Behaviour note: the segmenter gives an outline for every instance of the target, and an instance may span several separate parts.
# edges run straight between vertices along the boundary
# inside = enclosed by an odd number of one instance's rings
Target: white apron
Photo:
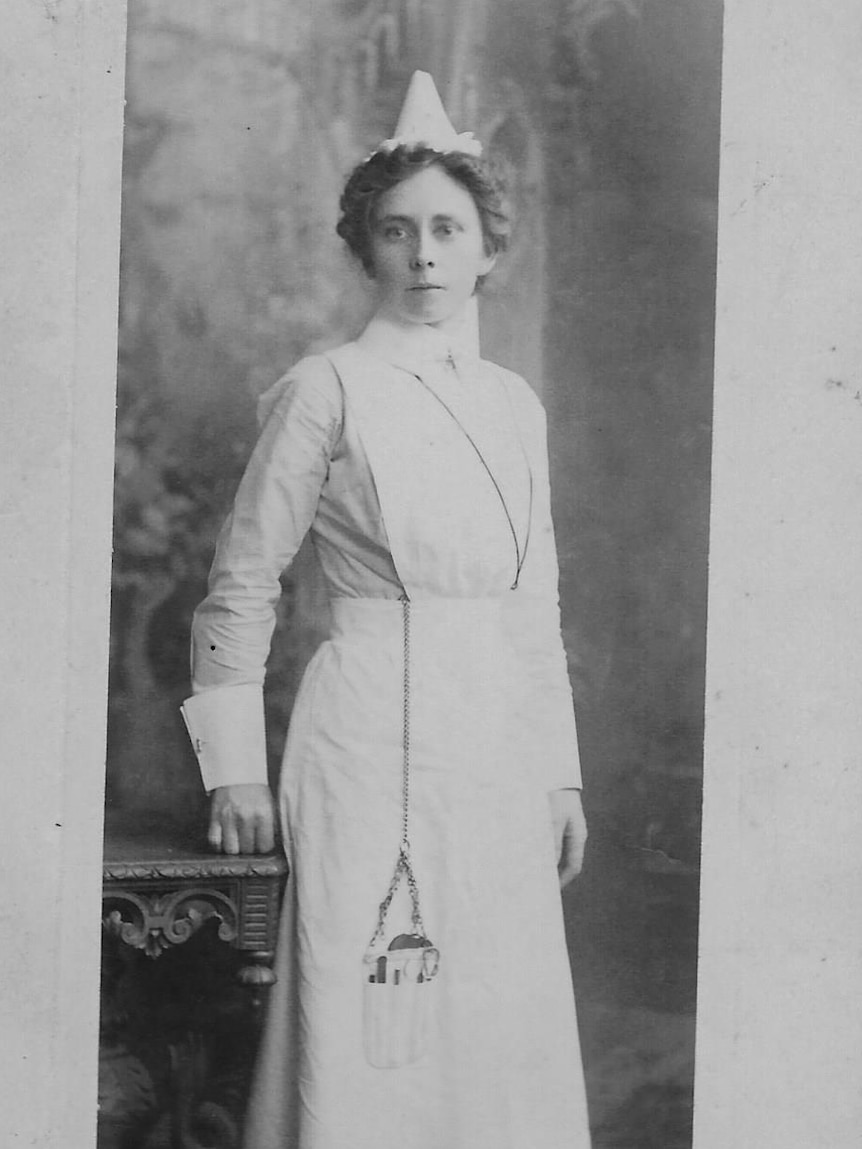
[[[397,855],[401,823],[403,656],[402,604],[395,599],[335,598],[332,632],[312,658],[296,701],[285,751],[281,788],[282,820],[291,873],[283,914],[273,995],[246,1130],[245,1149],[588,1149],[587,1113],[547,794],[524,767],[528,749],[517,713],[524,682],[502,621],[504,604],[529,533],[530,469],[500,465],[500,452],[520,451],[516,427],[486,440],[467,403],[454,419],[430,392],[418,398],[352,346],[330,354],[370,465],[396,572],[411,601],[411,845],[425,926],[441,955],[428,1052],[418,1063],[395,1069],[375,1069],[364,1060],[362,1035],[363,959]],[[409,901],[403,888],[395,903],[391,934],[409,928]]]

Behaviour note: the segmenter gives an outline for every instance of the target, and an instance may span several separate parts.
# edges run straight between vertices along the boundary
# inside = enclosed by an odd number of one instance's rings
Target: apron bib
[[[500,596],[511,588],[528,541],[532,491],[528,466],[512,474],[511,462],[504,466],[504,453],[511,459],[512,447],[523,457],[523,450],[506,397],[493,408],[500,425],[492,435],[470,407],[468,394],[458,410],[440,398],[431,383],[378,360],[353,343],[327,354],[338,375],[372,473],[395,569],[404,589],[410,599],[436,594],[446,597]],[[427,571],[435,571],[434,587],[429,587]]]

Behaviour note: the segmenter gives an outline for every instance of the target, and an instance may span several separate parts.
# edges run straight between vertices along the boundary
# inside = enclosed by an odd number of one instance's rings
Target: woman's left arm
[[[510,376],[508,381],[522,431],[533,477],[533,503],[530,541],[517,589],[507,597],[508,633],[529,681],[528,697],[523,700],[526,721],[530,724],[538,768],[548,791],[557,850],[561,886],[572,880],[581,870],[587,834],[580,792],[582,783],[575,712],[561,627],[559,599],[559,571],[551,508],[545,414],[540,402],[523,380]]]
[[[517,376],[506,377],[532,475],[532,509],[529,542],[516,589],[506,596],[507,633],[525,673],[528,694],[523,700],[523,722],[528,726],[535,751],[534,767],[548,791],[582,787],[574,703],[568,673],[568,662],[562,639],[559,597],[559,572],[551,509],[544,409],[527,384]]]

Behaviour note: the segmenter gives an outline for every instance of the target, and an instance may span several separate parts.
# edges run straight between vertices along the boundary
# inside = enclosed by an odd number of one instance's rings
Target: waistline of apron
[[[419,642],[428,637],[456,648],[465,643],[474,646],[480,642],[491,645],[503,637],[503,596],[476,598],[432,597],[409,600],[409,611],[411,638]],[[401,599],[336,597],[330,601],[331,613],[330,638],[336,641],[403,640],[404,626],[404,604]]]

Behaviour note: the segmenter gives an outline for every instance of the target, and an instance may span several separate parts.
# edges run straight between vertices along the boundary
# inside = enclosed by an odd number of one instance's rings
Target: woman
[[[478,357],[474,295],[508,241],[509,221],[503,189],[470,135],[455,135],[428,75],[416,73],[395,135],[354,171],[344,191],[339,232],[363,265],[378,299],[374,318],[355,343],[300,362],[264,399],[265,426],[218,544],[207,597],[196,613],[193,631],[194,694],[183,709],[212,801],[210,842],[228,852],[272,848],[273,817],[266,781],[261,687],[282,571],[310,531],[332,599],[332,630],[309,664],[292,715],[280,785],[281,822],[290,866],[274,988],[246,1129],[246,1149],[578,1149],[589,1146],[582,1074],[558,887],[580,869],[585,838],[574,717],[560,632],[543,410],[526,382]],[[369,1060],[363,1030],[364,957],[396,862],[407,857],[420,890],[421,931],[402,872],[386,925],[387,936],[427,934],[439,954],[426,1047],[418,1061],[383,1070]]]

